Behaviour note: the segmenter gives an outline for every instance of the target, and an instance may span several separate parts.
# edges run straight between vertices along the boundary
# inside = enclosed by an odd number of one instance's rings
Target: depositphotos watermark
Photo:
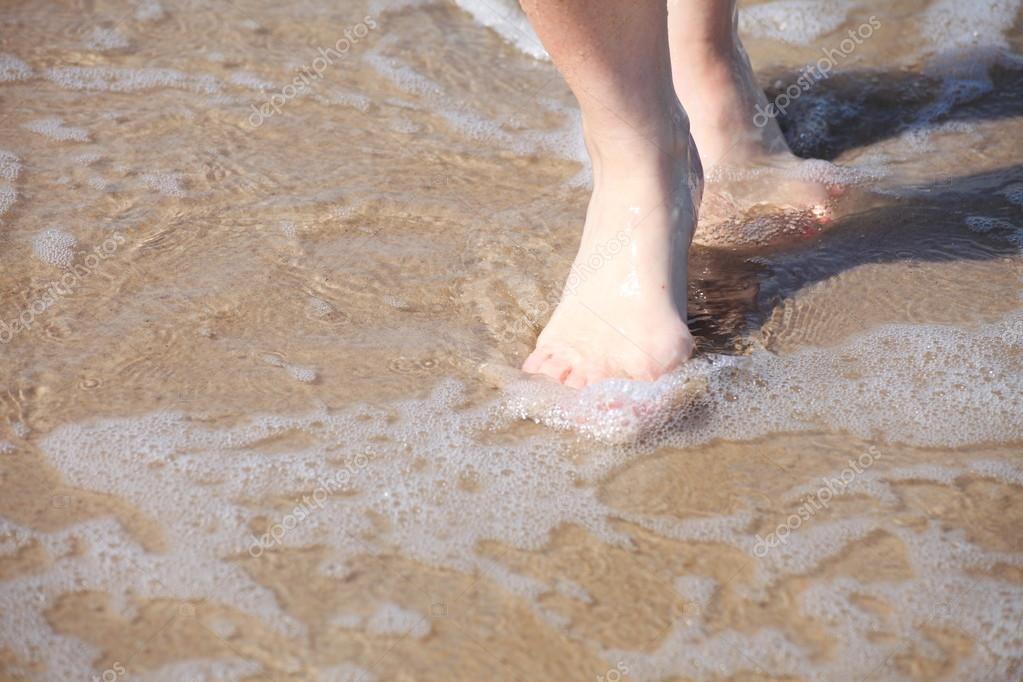
[[[773,118],[784,113],[794,100],[813,87],[815,83],[829,78],[833,69],[838,65],[839,61],[846,58],[854,52],[858,46],[871,37],[881,26],[881,22],[873,15],[856,29],[849,29],[848,36],[840,42],[838,49],[826,47],[821,50],[824,56],[814,64],[809,64],[802,69],[798,78],[765,107],[757,103],[753,121],[755,125],[762,128]]]
[[[628,232],[621,230],[612,237],[597,245],[596,249],[580,264],[572,264],[565,286],[561,293],[561,299],[573,294],[591,276],[602,268],[630,244],[631,238]],[[511,341],[539,325],[546,315],[552,311],[557,301],[542,300],[537,306],[525,312],[508,327],[502,331],[500,338],[505,341]]]
[[[115,233],[93,249],[68,268],[60,278],[51,282],[14,318],[9,321],[0,318],[0,344],[5,344],[11,341],[17,333],[29,330],[37,318],[63,298],[72,295],[84,279],[90,275],[126,241],[122,234]],[[75,260],[79,259],[80,254],[76,254]]]
[[[104,670],[101,675],[92,675],[93,682],[115,682],[125,675],[126,671],[125,667],[118,661],[114,661],[111,667]]]
[[[629,669],[627,665],[624,661],[618,661],[614,667],[609,669],[602,675],[597,675],[596,682],[621,682],[629,672]]]
[[[282,108],[287,102],[311,89],[312,84],[322,79],[327,68],[346,58],[352,47],[366,37],[370,31],[377,29],[377,22],[370,16],[366,16],[359,22],[344,29],[342,37],[338,39],[332,48],[318,48],[319,55],[312,60],[311,65],[305,65],[297,70],[299,75],[295,76],[292,82],[282,87],[280,91],[273,94],[259,106],[251,104],[252,112],[246,120],[251,128],[259,128],[266,119],[282,112]]]
[[[372,456],[372,452],[355,456],[353,462],[330,476],[320,477],[316,488],[311,494],[303,496],[300,503],[279,522],[271,525],[264,534],[259,537],[252,535],[248,550],[250,557],[259,558],[267,550],[281,543],[286,534],[305,520],[316,510],[322,510],[329,495],[344,489],[357,471],[365,468]]]
[[[757,541],[754,546],[753,553],[758,558],[764,558],[772,548],[785,543],[789,535],[822,509],[826,509],[835,495],[845,490],[855,478],[881,458],[882,454],[876,447],[872,446],[855,460],[848,460],[848,467],[842,470],[838,478],[825,478],[822,485],[813,496],[804,499],[803,504],[772,532],[765,537],[756,536]]]

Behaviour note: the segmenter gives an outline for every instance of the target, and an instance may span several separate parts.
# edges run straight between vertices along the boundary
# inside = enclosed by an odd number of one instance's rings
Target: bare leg
[[[717,220],[733,217],[735,213],[759,204],[769,204],[784,208],[807,209],[820,215],[828,197],[827,188],[819,183],[800,178],[805,163],[792,154],[774,118],[757,114],[767,110],[767,99],[757,83],[750,62],[737,33],[735,0],[668,0],[669,30],[673,75],[677,93],[690,118],[692,133],[708,176],[708,206],[702,217],[701,230]]]
[[[548,376],[577,388],[610,376],[652,380],[689,358],[694,344],[685,322],[686,259],[695,223],[701,183],[699,161],[691,147],[687,120],[672,87],[665,0],[522,0],[522,5],[553,60],[580,103],[586,143],[594,171],[594,185],[579,249],[560,302],[522,369]]]

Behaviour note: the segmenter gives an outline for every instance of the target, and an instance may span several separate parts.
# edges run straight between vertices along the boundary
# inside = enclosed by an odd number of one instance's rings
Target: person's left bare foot
[[[688,14],[701,9],[679,0],[669,3],[673,78],[677,95],[689,116],[692,132],[705,172],[706,184],[699,225],[693,241],[703,244],[732,244],[751,240],[761,246],[772,235],[755,233],[768,219],[798,231],[817,232],[829,221],[829,202],[834,190],[819,174],[821,161],[798,159],[791,151],[774,117],[761,113],[769,110],[765,95],[757,83],[748,58],[732,24],[710,25]]]

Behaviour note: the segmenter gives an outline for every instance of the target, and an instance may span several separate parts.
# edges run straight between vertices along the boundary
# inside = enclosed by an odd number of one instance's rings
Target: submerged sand
[[[36,0],[9,3],[0,19],[0,343],[0,679],[295,680],[1018,680],[1023,673],[1023,167],[1019,2],[811,2],[780,0],[743,6],[741,28],[770,99],[872,17],[881,27],[836,60],[834,73],[788,103],[782,122],[796,151],[837,163],[857,197],[828,232],[782,249],[694,249],[689,312],[701,355],[678,375],[644,387],[615,382],[578,396],[478,371],[523,360],[568,272],[589,184],[571,97],[513,6],[489,2],[245,2],[212,6],[180,0],[90,3],[87,8]],[[628,395],[627,410],[599,410],[609,393]]]

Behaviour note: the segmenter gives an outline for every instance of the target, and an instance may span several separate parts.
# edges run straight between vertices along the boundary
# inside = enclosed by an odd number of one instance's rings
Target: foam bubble
[[[233,84],[259,91],[264,91],[274,88],[274,83],[249,72],[241,71],[237,71],[232,73],[228,80]]]
[[[397,310],[409,310],[411,307],[407,300],[389,293],[383,296],[383,302],[387,305]]]
[[[548,60],[549,56],[517,3],[513,0],[456,0],[456,4],[471,16],[476,23],[494,30],[501,38],[524,54],[539,59]],[[370,13],[377,14],[398,11],[409,8],[418,8],[436,4],[438,0],[373,0],[370,6]]]
[[[1006,34],[1012,27],[1020,8],[1020,0],[972,0],[966,3],[959,0],[934,0],[924,11],[920,31],[925,36],[930,50],[936,52],[958,51],[965,49],[989,47],[1008,48]]]
[[[206,682],[239,682],[244,679],[250,679],[265,672],[259,663],[231,657],[226,659],[202,659],[168,664],[155,669],[146,671],[145,679],[154,682],[180,682],[184,680],[202,680]]]
[[[549,59],[549,56],[517,3],[512,0],[456,0],[457,5],[470,14],[476,22],[495,31],[498,35],[525,54],[538,59]]]
[[[362,112],[368,112],[372,104],[372,100],[365,96],[355,92],[339,91],[335,90],[328,93],[326,98],[329,103],[342,105],[354,108]]]
[[[85,41],[85,46],[89,49],[99,51],[106,51],[120,49],[128,47],[130,43],[126,37],[114,28],[107,28],[96,26]]]
[[[286,370],[291,377],[299,381],[306,383],[311,383],[316,381],[317,377],[317,373],[315,369],[296,365],[287,365]]]
[[[415,611],[404,609],[396,604],[388,602],[380,605],[367,621],[366,625],[369,632],[375,634],[402,636],[409,636],[416,639],[421,639],[427,636],[431,629],[430,621],[423,615]]]
[[[963,220],[971,230],[979,233],[998,232],[1013,232],[1018,229],[1015,225],[1003,219],[987,216],[970,215]]]
[[[120,92],[134,92],[160,88],[169,88],[201,93],[211,94],[220,92],[220,84],[210,75],[190,75],[177,70],[165,68],[139,68],[100,66],[68,66],[51,68],[46,71],[46,77],[61,86],[73,90]]]
[[[0,179],[6,180],[12,182],[16,180],[21,170],[21,166],[20,159],[14,154],[8,151],[0,150]]]
[[[17,198],[17,192],[13,184],[17,179],[21,170],[21,166],[20,159],[12,153],[4,150],[0,150],[0,216],[3,216],[15,202]]]
[[[819,159],[807,159],[791,167],[764,166],[757,168],[746,168],[719,164],[709,171],[706,177],[707,181],[724,182],[747,182],[765,179],[799,181],[835,186],[849,186],[860,185],[878,181],[888,175],[888,171],[880,164],[862,165],[854,165],[850,164],[840,165]]]
[[[759,348],[746,357],[714,356],[692,360],[675,372],[652,383],[612,379],[575,392],[549,382],[525,380],[508,383],[506,407],[512,414],[607,441],[628,441],[639,437],[685,448],[717,437],[740,441],[773,432],[791,432],[824,428],[865,437],[919,445],[952,447],[993,440],[1003,442],[1023,440],[1023,372],[1018,359],[1007,353],[1006,339],[1023,321],[1023,311],[1018,311],[995,323],[976,330],[920,325],[886,325],[831,349],[808,348],[783,356]],[[940,373],[931,362],[936,353],[943,360]],[[929,377],[923,385],[918,377]]]
[[[1019,206],[1023,206],[1023,183],[1015,183],[1001,191],[1012,204]]]
[[[317,674],[317,678],[318,682],[374,682],[378,679],[376,675],[370,671],[357,665],[349,663],[341,664],[322,669]]]
[[[88,132],[83,128],[66,126],[62,118],[55,116],[29,122],[23,125],[23,127],[34,132],[47,136],[54,140],[88,142],[89,138]]]
[[[308,304],[310,311],[315,317],[325,317],[335,312],[335,308],[326,300],[316,297],[309,297]]]
[[[95,653],[51,633],[40,614],[67,590],[97,589],[111,595],[117,608],[129,614],[135,600],[148,598],[209,599],[251,614],[291,637],[304,638],[304,628],[231,557],[251,549],[253,520],[278,516],[273,500],[303,495],[344,473],[344,488],[356,494],[332,495],[280,538],[283,546],[326,548],[323,572],[343,580],[352,557],[400,548],[410,559],[464,571],[478,570],[530,602],[540,618],[576,637],[572,622],[541,606],[540,596],[552,590],[584,602],[592,595],[564,579],[547,585],[479,556],[475,550],[484,539],[537,551],[559,525],[578,524],[602,542],[628,548],[629,539],[609,522],[620,518],[676,540],[723,543],[756,557],[751,508],[719,517],[679,519],[623,512],[607,506],[592,484],[674,438],[669,432],[640,446],[601,448],[576,461],[571,442],[543,434],[520,438],[516,445],[477,436],[482,430],[503,425],[504,403],[466,408],[463,390],[449,380],[428,398],[287,416],[257,415],[247,423],[219,426],[173,412],[60,426],[41,439],[40,450],[71,486],[118,496],[147,516],[164,522],[165,551],[149,553],[114,519],[93,519],[49,533],[8,525],[0,534],[19,545],[35,539],[59,559],[40,573],[17,577],[9,587],[20,596],[15,607],[30,627],[1,633],[16,653],[27,661],[47,650],[52,670],[69,670]],[[991,649],[990,665],[1001,665],[1010,648],[1005,615],[989,608],[995,600],[1023,603],[1019,587],[968,576],[971,569],[1003,562],[1023,566],[1020,556],[981,550],[936,528],[921,537],[890,514],[834,520],[814,519],[791,533],[784,544],[756,562],[751,591],[762,596],[785,575],[804,574],[841,553],[848,543],[884,529],[910,548],[913,565],[924,570],[923,578],[873,590],[895,603],[911,602],[900,635],[918,639],[925,605],[968,579],[978,586],[959,626]],[[816,356],[796,355],[794,361],[754,360],[748,367],[722,362],[710,373],[702,415],[711,423],[705,429],[695,418],[684,426],[692,442],[721,437],[753,437],[776,430],[831,427],[840,430],[857,420],[863,429],[874,425],[860,404],[835,385],[836,369]],[[698,677],[709,671],[742,670],[733,653],[739,647],[772,673],[833,680],[840,666],[865,666],[881,645],[869,640],[867,615],[834,623],[821,613],[840,654],[826,661],[815,660],[782,634],[768,630],[707,636],[700,617],[718,587],[708,579],[679,580],[679,593],[699,608],[684,613],[665,642],[653,652],[610,651],[611,660],[627,660],[637,679],[650,679],[666,671]],[[924,399],[914,402],[911,431],[927,443],[951,435],[959,442],[1020,435],[1019,408],[998,376],[983,390],[999,395],[1006,426],[995,429],[958,403],[929,412]],[[989,461],[962,467],[912,467],[886,472],[875,466],[859,474],[862,484],[848,490],[890,504],[893,484],[908,479],[954,480],[968,471],[1018,486],[1023,470],[1011,462]],[[364,627],[377,634],[428,636],[429,624],[421,614],[385,602],[366,620],[352,614],[335,617],[337,627]],[[859,342],[886,366],[902,364],[901,354],[920,351],[922,341],[900,348],[883,332]],[[1005,353],[995,345],[977,355],[968,343],[931,333],[931,342],[985,364]],[[285,456],[268,458],[260,445],[292,431],[305,435]],[[877,378],[899,403],[898,373]],[[818,390],[791,390],[795,379],[806,380]],[[962,361],[949,357],[949,381],[961,381],[953,367]],[[840,410],[820,396],[838,392]],[[741,394],[747,390],[761,409],[752,409]],[[65,555],[70,545],[85,548],[77,557]],[[857,358],[847,347],[831,355]],[[410,475],[411,447],[419,464]],[[722,414],[717,401],[738,408]],[[267,356],[272,365],[285,366],[278,356]],[[972,659],[961,670],[970,671],[980,662]],[[726,399],[720,391],[733,391],[741,397]],[[374,527],[377,539],[362,539]],[[795,487],[783,499],[801,494]]]
[[[29,79],[33,74],[31,68],[22,60],[12,55],[5,53],[0,53],[0,82],[9,82]]]
[[[833,0],[776,0],[774,1],[741,8],[739,12],[739,28],[741,32],[755,37],[779,40],[792,44],[807,45],[821,37],[834,31],[843,24],[854,3],[840,2]]]
[[[897,538],[908,551],[908,559],[919,577],[910,580],[864,582],[845,576],[812,583],[800,596],[800,612],[822,624],[836,645],[829,657],[814,659],[780,632],[767,626],[744,635],[731,630],[709,637],[698,626],[678,621],[665,641],[653,652],[611,650],[604,653],[611,660],[624,660],[636,679],[657,679],[680,675],[697,679],[709,676],[731,676],[754,670],[763,675],[827,680],[862,679],[876,674],[892,655],[889,643],[892,637],[924,650],[929,644],[926,628],[946,628],[970,633],[981,646],[975,646],[955,670],[955,679],[988,679],[993,671],[1008,671],[1018,659],[1019,636],[1015,626],[1023,614],[1023,588],[970,574],[973,569],[1004,562],[1020,566],[1020,556],[986,552],[966,543],[960,535],[943,531],[932,521],[922,533],[896,524],[874,520],[869,523]],[[861,605],[864,597],[899,606],[883,618]],[[887,638],[876,638],[877,631],[885,631]],[[767,599],[767,593],[750,597]]]
[[[134,11],[134,18],[140,21],[158,21],[164,18],[165,11],[161,4],[156,0],[139,0]]]
[[[279,356],[272,354],[263,354],[262,359],[265,363],[275,367],[284,367],[285,365],[283,361]]]
[[[0,216],[7,212],[16,201],[17,197],[17,191],[12,187],[5,184],[0,184]]]
[[[77,241],[73,235],[57,228],[50,228],[37,233],[32,240],[33,251],[37,258],[45,263],[67,267],[73,263],[74,251]]]
[[[183,185],[181,173],[158,172],[143,174],[141,177],[142,182],[149,188],[167,196],[178,197],[186,197],[187,193]]]

